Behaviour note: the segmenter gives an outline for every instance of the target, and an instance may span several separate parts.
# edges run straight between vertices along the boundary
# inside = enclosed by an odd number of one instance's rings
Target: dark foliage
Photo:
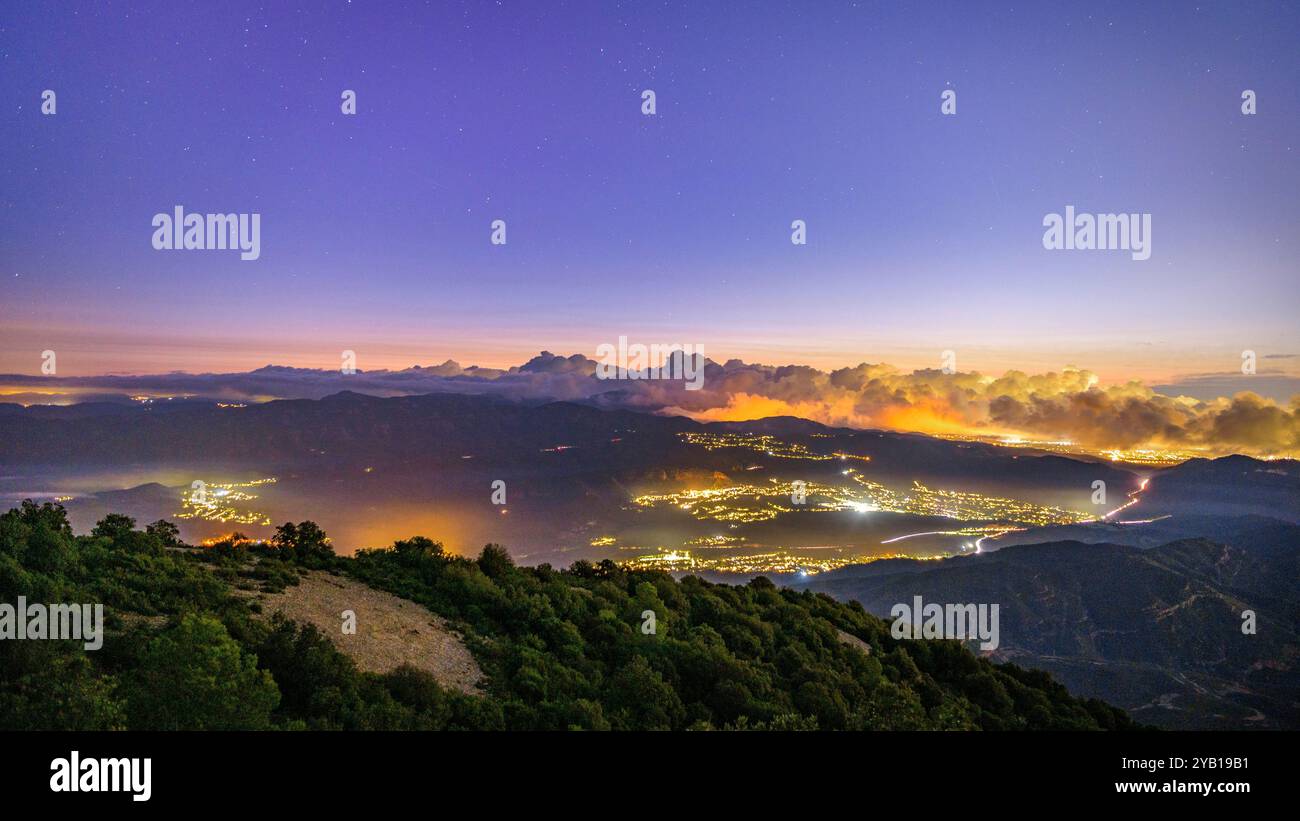
[[[268,546],[235,536],[205,550],[181,546],[174,526],[158,521],[140,532],[129,517],[107,516],[86,536],[74,536],[60,505],[26,503],[0,516],[0,602],[99,602],[106,608],[104,647],[88,652],[79,641],[0,641],[0,728],[91,729],[981,729],[1124,729],[1134,726],[1125,714],[1100,702],[1075,699],[1043,673],[988,663],[955,642],[892,640],[887,625],[855,604],[840,604],[825,596],[778,589],[765,578],[731,587],[654,572],[628,571],[613,562],[577,563],[569,571],[516,566],[504,549],[490,544],[477,559],[450,556],[436,543],[420,536],[349,559],[334,556],[324,533],[313,523],[285,524]],[[419,603],[459,624],[489,678],[486,696],[469,696],[443,688],[427,673],[403,667],[383,675],[363,673],[318,630],[279,618],[263,619],[236,588],[275,590],[296,582],[302,566],[340,571]],[[845,633],[870,645],[869,654],[845,639]]]

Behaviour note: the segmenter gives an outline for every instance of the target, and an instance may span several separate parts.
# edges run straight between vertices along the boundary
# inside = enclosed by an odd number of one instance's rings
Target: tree
[[[315,523],[309,520],[296,525],[288,522],[278,527],[270,543],[283,554],[285,559],[307,564],[319,564],[333,557],[334,552],[326,533]]]
[[[506,575],[514,566],[513,560],[506,549],[496,544],[490,544],[485,546],[479,558],[478,563],[480,569],[488,578],[496,579]]]
[[[23,570],[43,573],[59,573],[74,559],[74,537],[63,506],[46,502],[39,505],[29,499],[23,501],[19,509],[12,509],[0,516],[0,553],[7,553],[23,565]]]
[[[679,696],[649,664],[644,657],[638,655],[611,677],[605,702],[610,705],[615,718],[614,726],[619,729],[638,730],[668,730],[680,725],[686,713]]]
[[[179,528],[172,522],[165,520],[159,520],[146,526],[146,532],[158,539],[161,544],[168,547],[178,547],[183,544],[180,538]]]
[[[54,522],[41,520],[37,522],[26,538],[26,547],[23,562],[27,569],[54,576],[61,574],[75,562],[74,538],[69,531],[58,527]]]
[[[91,532],[91,536],[106,538],[115,541],[124,539],[134,531],[136,522],[133,518],[120,514],[112,513],[107,515],[97,523]]]
[[[177,730],[230,729],[267,729],[270,725],[270,715],[279,703],[280,693],[269,671],[258,670],[256,655],[242,651],[217,618],[190,614],[149,642],[130,681],[127,702],[132,729]]]
[[[30,527],[35,528],[45,526],[52,530],[68,536],[72,536],[72,530],[67,518],[66,509],[60,504],[47,502],[37,505],[32,499],[25,499],[19,509],[12,509],[5,515],[13,517]]]
[[[417,567],[428,561],[435,561],[445,559],[444,547],[439,543],[422,536],[416,536],[406,540],[399,540],[394,542],[392,550],[399,562],[406,567]]]
[[[7,730],[119,730],[128,728],[124,707],[115,691],[115,677],[97,675],[85,653],[66,654],[54,649],[43,648],[38,654],[42,663],[29,665],[32,669],[14,677],[0,694],[0,726]],[[6,658],[6,672],[12,674],[21,666]]]
[[[339,726],[346,712],[355,710],[358,698],[358,676],[354,662],[337,650],[327,637],[312,624],[300,625],[277,614],[272,620],[272,630],[257,648],[258,658],[269,674],[276,678],[282,697],[282,711],[290,716],[307,720],[310,726]]]

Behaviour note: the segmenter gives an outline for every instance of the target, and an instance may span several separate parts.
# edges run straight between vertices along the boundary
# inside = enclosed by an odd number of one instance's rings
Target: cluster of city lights
[[[893,553],[868,556],[810,556],[805,553],[781,549],[762,553],[741,555],[697,555],[689,550],[663,550],[619,563],[626,568],[637,570],[660,570],[677,573],[707,571],[750,575],[764,573],[810,576],[838,569],[851,564],[861,564],[886,559],[904,558],[922,560],[936,560],[948,557],[952,554],[919,557],[907,554]]]
[[[211,483],[192,488],[182,495],[182,509],[173,516],[178,519],[188,519],[233,524],[271,526],[271,520],[267,514],[248,508],[247,504],[259,496],[244,489],[275,483],[277,478],[270,477],[242,483]]]
[[[875,508],[884,511],[949,518],[961,521],[990,521],[1024,525],[1041,526],[1083,523],[1096,520],[1097,516],[1091,513],[1077,511],[1020,500],[985,495],[977,492],[933,489],[916,480],[907,492],[901,493],[869,480],[855,471],[847,471],[850,478],[861,485]]]
[[[1000,522],[1006,524],[1040,526],[1082,523],[1098,519],[1094,514],[968,491],[932,489],[916,480],[908,491],[898,491],[867,479],[855,470],[849,469],[842,472],[858,485],[845,487],[810,481],[769,480],[767,484],[740,484],[723,487],[640,495],[632,503],[641,508],[672,506],[689,513],[696,519],[741,524],[772,520],[783,514],[799,511],[816,512],[854,511],[858,513],[885,512],[948,518],[960,521]]]
[[[960,442],[975,442],[1010,448],[1020,448],[1063,455],[1099,458],[1122,463],[1155,467],[1164,467],[1176,465],[1191,459],[1207,455],[1202,451],[1187,449],[1155,448],[1154,447],[1127,449],[1089,447],[1067,440],[1051,440],[1029,439],[1018,436],[996,436],[965,434],[934,434],[937,438]]]
[[[773,436],[753,434],[684,432],[678,434],[687,444],[699,446],[709,450],[715,450],[727,448],[739,448],[778,458],[824,461],[838,458],[870,461],[870,457],[839,452],[827,454],[814,452],[802,444],[783,441]]]

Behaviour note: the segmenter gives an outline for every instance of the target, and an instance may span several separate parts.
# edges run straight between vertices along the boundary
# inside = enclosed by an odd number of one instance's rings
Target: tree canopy
[[[88,651],[77,641],[0,641],[0,727],[10,729],[832,729],[1123,729],[1135,726],[1126,714],[1101,702],[1074,698],[1045,673],[992,663],[952,641],[893,640],[886,623],[854,604],[780,588],[761,576],[743,585],[724,585],[652,571],[632,571],[612,562],[577,562],[569,569],[517,566],[505,548],[490,544],[475,558],[450,555],[433,539],[415,537],[352,557],[336,557],[324,532],[312,522],[285,523],[267,545],[236,536],[207,549],[184,546],[174,525],[160,520],[139,531],[128,516],[107,515],[87,535],[75,536],[61,505],[26,503],[0,516],[0,601],[103,603],[107,633],[102,650]],[[364,673],[315,627],[261,614],[253,592],[283,590],[306,572],[342,573],[422,605],[457,625],[487,677],[482,696],[444,688],[427,672],[405,667],[382,674]]]

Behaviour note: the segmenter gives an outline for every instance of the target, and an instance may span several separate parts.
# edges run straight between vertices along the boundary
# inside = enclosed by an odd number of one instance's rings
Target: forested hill
[[[579,562],[569,569],[515,567],[506,550],[489,545],[477,559],[449,556],[433,541],[418,537],[350,558],[334,557],[322,532],[310,523],[283,526],[271,544],[232,540],[205,550],[182,545],[170,523],[158,522],[141,531],[127,517],[107,516],[89,535],[73,535],[61,506],[27,504],[0,516],[0,602],[103,602],[108,634],[101,649],[87,651],[79,641],[0,641],[0,728],[277,729],[1128,729],[1134,726],[1124,713],[1097,700],[1077,700],[1043,673],[988,662],[954,642],[892,640],[885,621],[823,595],[779,589],[764,578],[739,587]],[[424,605],[460,628],[486,677],[483,696],[445,689],[428,673],[404,666],[385,673],[363,673],[316,628],[262,615],[249,592],[294,584],[305,571],[345,574]],[[654,633],[647,632],[647,611],[654,614]]]

